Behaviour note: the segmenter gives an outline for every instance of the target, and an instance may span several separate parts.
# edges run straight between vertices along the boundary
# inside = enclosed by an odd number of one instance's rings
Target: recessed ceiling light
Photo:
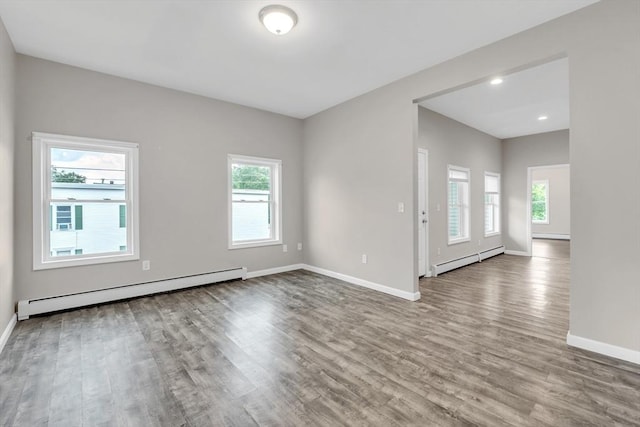
[[[279,5],[270,5],[263,8],[259,13],[259,19],[269,31],[277,35],[283,35],[289,32],[296,24],[298,19],[296,13],[291,9],[285,6]]]
[[[490,82],[491,85],[498,85],[502,83],[503,83],[503,79],[499,77],[492,79]]]
[[[544,115],[542,115],[538,117],[539,122],[540,121],[543,121],[548,119],[548,116]]]

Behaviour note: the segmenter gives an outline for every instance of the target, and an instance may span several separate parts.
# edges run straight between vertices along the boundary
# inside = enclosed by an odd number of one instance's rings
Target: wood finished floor
[[[543,239],[532,239],[532,254],[534,257],[555,258],[568,259],[570,256],[570,247],[569,242],[565,240]]]
[[[526,425],[640,425],[640,367],[567,347],[569,259],[502,255],[431,279],[421,279],[421,301],[409,302],[312,273],[298,271],[239,282],[232,282],[94,307],[19,322],[0,358],[0,426],[60,425],[200,426],[371,425],[375,426]]]

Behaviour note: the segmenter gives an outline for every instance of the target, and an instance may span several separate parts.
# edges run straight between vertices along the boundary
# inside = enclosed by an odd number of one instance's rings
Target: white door
[[[419,238],[418,247],[419,277],[428,275],[428,199],[428,187],[427,183],[428,171],[428,152],[423,149],[418,149],[418,230]]]

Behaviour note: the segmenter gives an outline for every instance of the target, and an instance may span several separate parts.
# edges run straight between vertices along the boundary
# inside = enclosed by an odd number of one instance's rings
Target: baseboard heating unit
[[[247,275],[246,267],[232,269],[155,281],[137,284],[127,285],[105,289],[31,300],[22,300],[18,302],[18,320],[26,320],[32,315],[47,313],[131,298],[182,289],[235,279],[246,279]]]
[[[505,252],[504,246],[501,246],[494,248],[446,262],[438,264],[432,265],[432,276],[435,277],[440,274],[471,264],[482,261],[491,257],[501,254]]]

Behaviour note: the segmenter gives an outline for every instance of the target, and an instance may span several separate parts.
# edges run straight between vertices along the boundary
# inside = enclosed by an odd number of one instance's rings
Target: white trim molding
[[[546,239],[563,240],[570,240],[570,235],[566,234],[544,233],[532,233],[532,238]]]
[[[340,273],[309,265],[303,265],[303,269],[319,274],[342,280],[349,283],[401,298],[411,301],[415,301],[419,300],[421,296],[419,292],[410,292],[404,291],[387,286],[372,282],[362,279]]]
[[[1,354],[5,346],[8,341],[10,336],[16,325],[17,321],[17,315],[13,314],[11,318],[4,331],[0,337],[0,354]]]
[[[18,320],[26,320],[32,315],[46,313],[115,301],[183,289],[225,281],[240,279],[244,280],[247,276],[247,267],[239,267],[226,270],[147,282],[143,283],[126,285],[71,294],[48,297],[30,300],[19,300],[18,305]]]
[[[272,268],[261,270],[251,271],[247,273],[246,278],[248,279],[270,275],[275,274],[287,272],[306,268],[304,264],[294,264],[286,266]]]
[[[62,135],[37,132],[32,132],[32,167],[33,270],[38,270],[137,260],[140,258],[139,219],[139,145],[135,143]],[[60,242],[69,252],[64,256],[59,256],[49,229],[53,226],[51,208],[58,204],[75,206],[94,205],[98,203],[114,206],[125,206],[126,227],[124,227],[125,243],[119,250],[115,246],[106,247],[89,254],[71,251],[78,246],[69,247],[64,243]],[[53,191],[54,187],[50,171],[54,163],[52,153],[54,149],[62,149],[122,156],[124,160],[124,180],[122,196],[101,199],[75,192],[62,194]],[[72,184],[58,183],[56,185],[77,185],[88,186],[89,182]],[[89,217],[84,213],[85,228]],[[89,181],[97,181],[92,177]],[[68,197],[73,194],[76,198]]]
[[[569,346],[578,348],[629,362],[640,365],[640,351],[625,348],[573,335],[572,335],[570,331],[567,334],[567,343]]]

